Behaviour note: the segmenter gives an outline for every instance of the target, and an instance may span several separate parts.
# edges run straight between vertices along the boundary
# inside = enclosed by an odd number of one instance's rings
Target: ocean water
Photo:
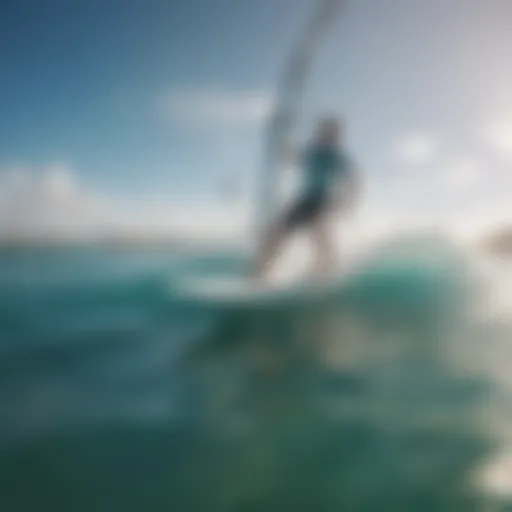
[[[158,249],[117,250],[98,247],[3,252],[0,258],[0,508],[1,512],[50,511],[339,511],[439,511],[504,510],[508,489],[506,461],[508,440],[510,382],[506,357],[512,331],[504,278],[510,266],[474,259],[444,240],[409,236],[374,248],[363,265],[328,295],[300,302],[290,301],[268,305],[241,303],[226,304],[179,295],[178,282],[188,276],[242,273],[247,266],[246,257],[231,251],[182,251]]]

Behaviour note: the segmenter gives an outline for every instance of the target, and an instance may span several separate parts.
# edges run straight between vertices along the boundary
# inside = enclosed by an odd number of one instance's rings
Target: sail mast
[[[310,74],[311,65],[322,37],[327,31],[343,3],[343,0],[321,0],[310,22],[293,50],[285,68],[280,85],[275,106],[267,128],[265,154],[265,163],[262,175],[261,186],[257,216],[259,221],[257,246],[261,247],[262,241],[271,223],[275,217],[278,206],[278,170],[287,147],[289,146],[292,130],[296,126],[306,80]]]

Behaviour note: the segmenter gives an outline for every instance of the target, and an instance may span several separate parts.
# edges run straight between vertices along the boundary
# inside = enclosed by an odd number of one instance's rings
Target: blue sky
[[[90,0],[8,0],[2,3],[0,21],[0,193],[10,192],[13,170],[23,169],[33,182],[50,174],[50,189],[87,191],[91,195],[132,199],[157,196],[162,203],[217,201],[220,183],[225,176],[239,175],[242,184],[257,173],[262,157],[260,138],[265,116],[286,57],[315,4],[313,0]],[[318,55],[307,87],[300,133],[305,135],[317,117],[331,110],[347,116],[351,149],[364,170],[369,187],[366,205],[368,215],[427,213],[457,210],[462,217],[468,205],[504,204],[512,189],[509,168],[512,161],[512,3],[505,0],[350,0]]]

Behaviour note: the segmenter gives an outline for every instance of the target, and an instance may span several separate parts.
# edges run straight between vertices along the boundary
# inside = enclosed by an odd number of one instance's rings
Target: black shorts
[[[310,196],[302,196],[294,203],[284,215],[281,224],[282,228],[286,231],[294,230],[299,228],[306,227],[313,222],[317,220],[320,215],[327,209],[327,202],[324,196],[318,195],[312,195]]]

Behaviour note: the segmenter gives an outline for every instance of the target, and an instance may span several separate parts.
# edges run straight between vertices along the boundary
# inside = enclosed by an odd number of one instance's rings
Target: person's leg
[[[253,273],[253,277],[257,279],[263,279],[265,276],[278,254],[287,237],[287,231],[280,222],[278,226],[271,230],[264,243],[260,252],[257,257]]]
[[[315,248],[315,258],[313,266],[313,276],[317,279],[325,279],[329,277],[334,270],[336,263],[336,254],[335,245],[330,232],[328,219],[327,215],[320,215],[311,224],[310,234]]]
[[[305,197],[301,197],[297,201],[283,216],[270,231],[257,257],[253,275],[257,279],[263,279],[277,257],[284,243],[289,236],[305,222],[310,209],[310,200]]]
[[[286,239],[294,232],[306,223],[316,207],[316,202],[309,197],[305,196],[300,198],[276,224],[270,232],[265,241],[256,261],[253,276],[257,279],[263,278],[275,260]]]

